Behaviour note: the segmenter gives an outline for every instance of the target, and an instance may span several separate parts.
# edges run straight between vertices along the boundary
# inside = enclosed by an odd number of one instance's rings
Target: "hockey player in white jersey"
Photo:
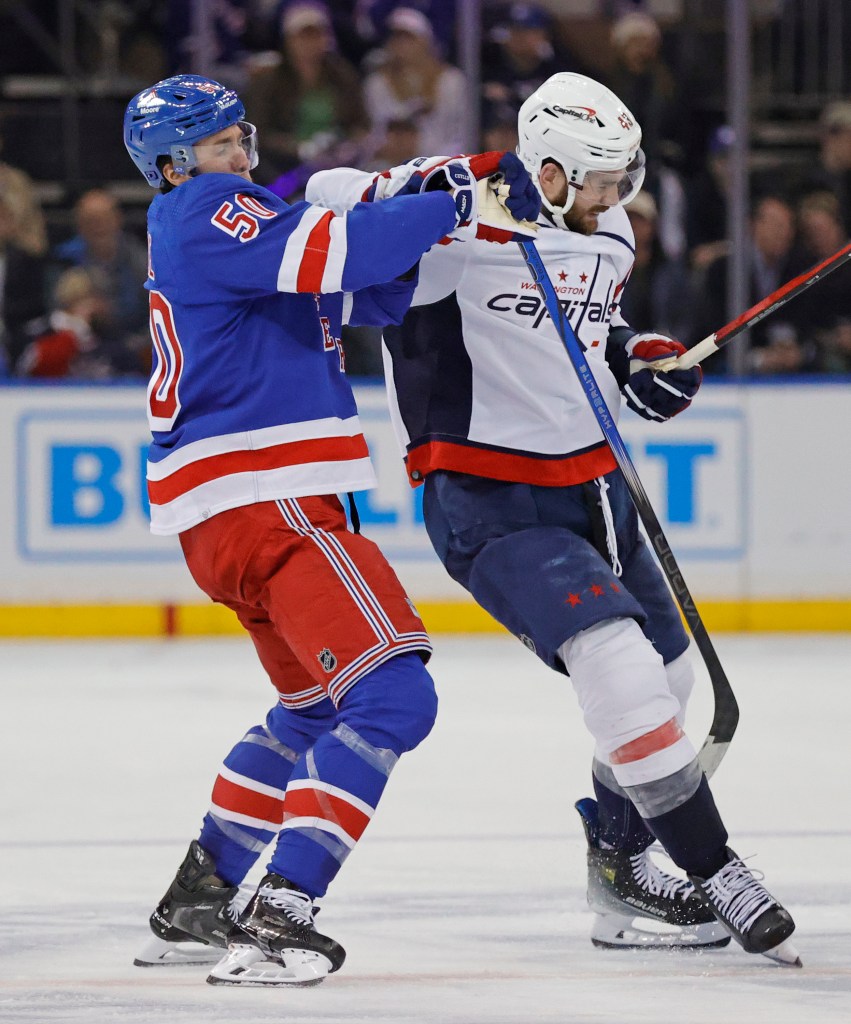
[[[588,842],[588,901],[595,914],[591,940],[599,946],[655,948],[723,946],[731,935],[747,950],[789,964],[801,963],[787,940],[795,928],[790,916],[727,845],[727,834],[683,721],[693,681],[687,637],[662,575],[640,536],[635,508],[557,334],[516,246],[488,247],[476,241],[437,246],[423,257],[413,306],[399,327],[385,328],[386,370],[394,424],[403,444],[410,483],[424,486],[424,518],[429,537],[451,576],[552,669],[569,675],[595,746],[592,774],[596,798],[577,802]],[[525,102],[518,116],[518,153],[542,197],[537,246],[610,409],[618,411],[622,395],[633,412],[660,423],[688,408],[701,383],[700,368],[657,374],[653,363],[685,351],[675,339],[633,330],[619,314],[618,301],[633,266],[634,240],[624,207],[642,186],[644,167],[640,126],[611,90],[584,76],[565,73],[551,77]],[[340,209],[416,188],[445,158],[435,156],[375,175],[344,169],[316,174],[308,186],[307,199]],[[660,870],[648,851],[657,839],[688,879]]]
[[[515,223],[494,197],[486,174],[477,185],[468,164],[444,168],[428,195],[406,196],[339,216],[303,202],[289,205],[251,180],[257,160],[256,134],[236,93],[217,82],[195,75],[175,75],[138,94],[127,107],[123,134],[129,154],[150,185],[159,189],[148,212],[150,321],[154,359],[147,399],[152,438],[146,470],[153,533],[178,536],[189,570],[209,598],[231,609],[249,634],[276,691],[272,709],[236,743],[219,770],[204,823],[149,921],[153,935],[135,962],[143,967],[192,962],[212,964],[211,984],[313,984],[340,968],[346,956],[341,943],[315,930],[315,906],[366,829],[397,760],[428,736],[436,711],[436,694],[425,666],[431,647],[419,616],[377,546],[348,526],[338,494],[371,487],[376,482],[344,367],[341,324],[397,324],[410,304],[421,253],[457,231],[509,239]],[[246,905],[239,886],[267,845],[273,847],[266,873]],[[526,172],[515,176],[515,200],[536,215],[540,203]],[[192,723],[174,723],[174,740],[183,747]]]

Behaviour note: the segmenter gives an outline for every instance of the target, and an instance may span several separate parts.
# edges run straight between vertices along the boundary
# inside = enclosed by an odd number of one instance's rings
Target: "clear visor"
[[[634,158],[625,169],[614,171],[588,171],[580,187],[584,197],[594,201],[611,205],[628,203],[638,192],[642,186],[645,174],[645,156],[640,147]]]
[[[240,136],[233,134],[219,138],[209,137],[200,141],[194,145],[175,145],[171,147],[171,156],[174,167],[189,175],[206,170],[232,170],[242,162],[243,155],[248,158],[249,170],[253,170],[259,163],[256,126],[246,121],[238,121],[237,126],[240,130]]]

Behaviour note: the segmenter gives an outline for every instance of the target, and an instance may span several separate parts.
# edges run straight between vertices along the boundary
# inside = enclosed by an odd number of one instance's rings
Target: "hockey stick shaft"
[[[785,305],[789,301],[847,262],[851,259],[851,242],[831,256],[783,285],[720,329],[699,342],[682,355],[668,364],[657,362],[658,372],[676,369],[689,369],[726,345],[735,337]]]
[[[580,343],[559,301],[554,287],[533,241],[519,241],[519,245],[531,274],[563,343],[583,390],[628,487],[632,499],[666,577],[708,670],[714,695],[714,714],[709,733],[700,751],[700,763],[707,776],[711,776],[724,756],[738,724],[739,712],[735,695],[681,573],[663,530],[595,379]]]

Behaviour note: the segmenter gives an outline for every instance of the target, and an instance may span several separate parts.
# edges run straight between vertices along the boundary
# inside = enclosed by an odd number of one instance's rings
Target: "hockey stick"
[[[553,285],[533,241],[519,241],[519,246],[548,312],[556,327],[590,405],[595,413],[604,436],[624,477],[632,499],[667,579],[708,670],[714,695],[714,713],[709,733],[699,753],[700,764],[708,777],[712,775],[724,756],[738,724],[739,711],[735,695],[683,578],[661,526],[579,343],[559,301]]]
[[[759,322],[851,259],[851,242],[831,256],[780,287],[717,331],[703,339],[678,358],[656,362],[653,369],[657,372],[691,368],[726,345],[737,335]]]

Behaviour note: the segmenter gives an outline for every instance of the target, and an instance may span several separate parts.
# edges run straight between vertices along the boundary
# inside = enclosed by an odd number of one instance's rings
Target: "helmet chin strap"
[[[568,211],[572,205],[574,195],[568,188],[568,197],[569,201],[563,206],[556,206],[549,201],[539,186],[538,190],[541,196],[542,204],[548,211],[557,227],[568,230],[568,226],[564,220],[564,216]]]
[[[575,198],[575,189],[571,186],[567,184],[567,200],[564,205],[557,206],[550,201],[544,193],[540,180],[540,170],[535,183],[541,197],[542,204],[551,215],[553,220],[557,227],[566,230],[570,230],[564,220],[564,216],[572,206]]]

